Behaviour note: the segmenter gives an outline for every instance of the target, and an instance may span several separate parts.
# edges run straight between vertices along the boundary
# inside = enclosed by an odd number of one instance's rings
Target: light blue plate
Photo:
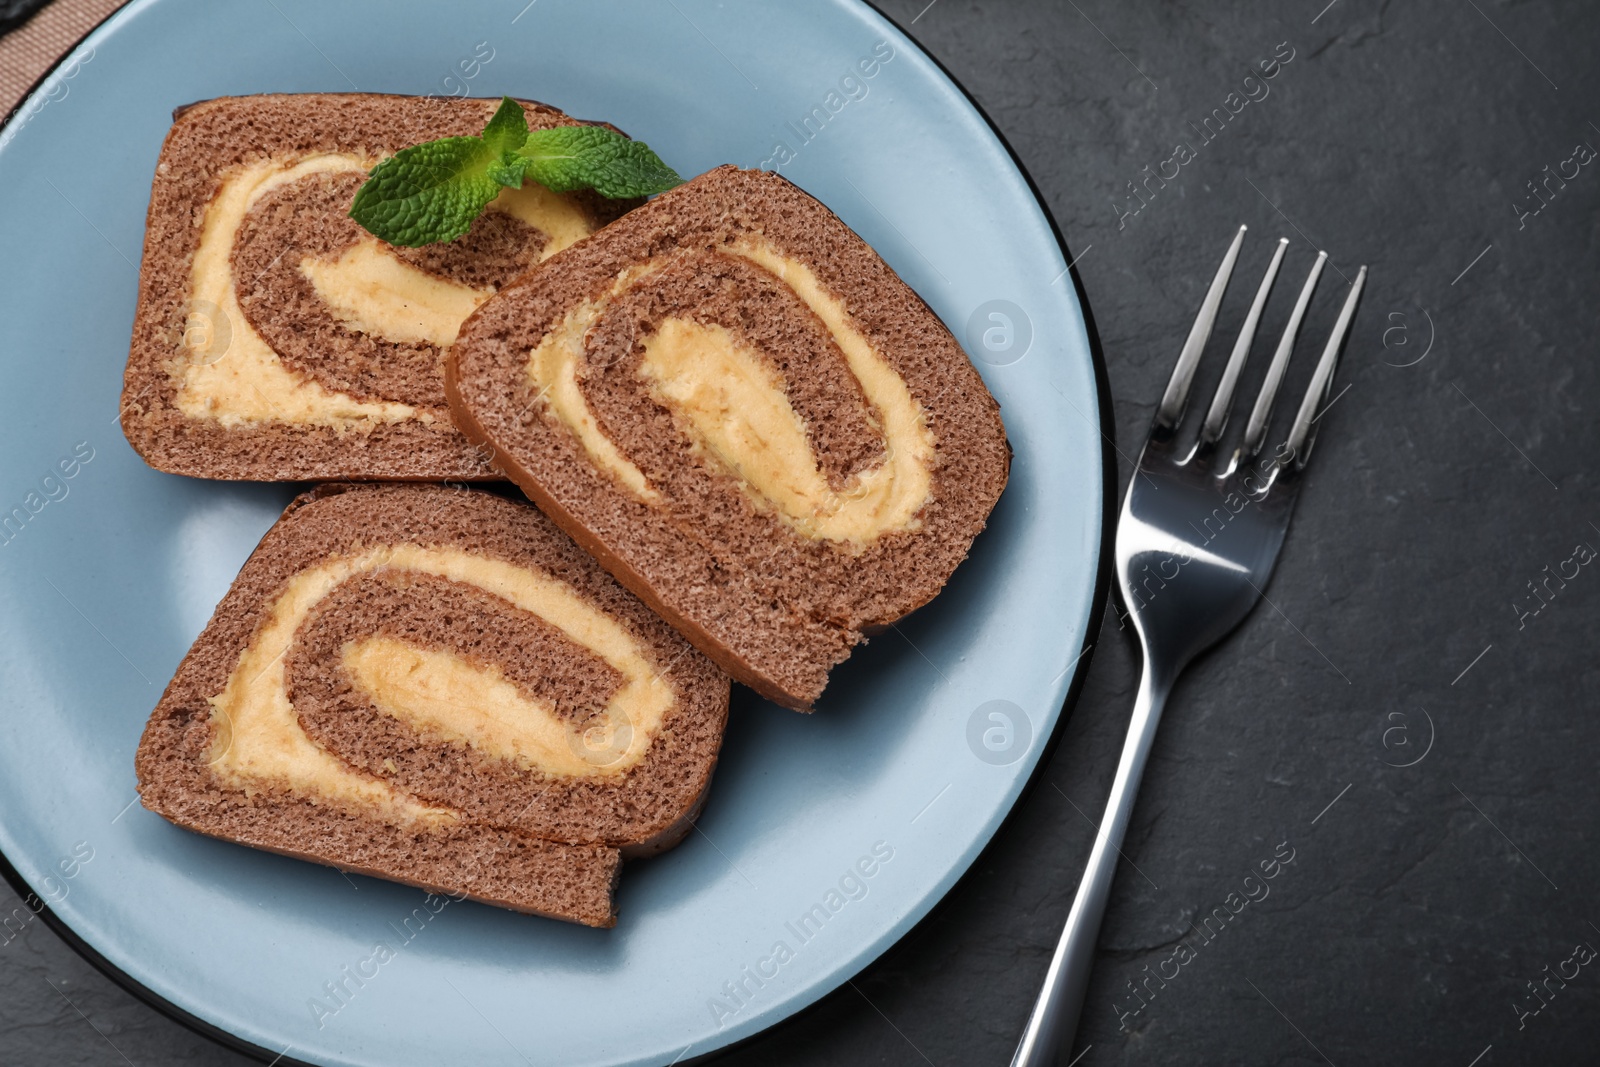
[[[1052,734],[1092,623],[1103,518],[1101,411],[1092,346],[1061,248],[1027,183],[981,115],[930,59],[875,11],[854,2],[724,5],[713,0],[549,0],[470,3],[140,0],[91,34],[0,135],[0,519],[0,693],[0,850],[71,934],[155,998],[272,1055],[321,1064],[663,1064],[720,1048],[785,1018],[850,978],[920,920],[969,866],[1009,812]],[[1001,405],[1015,455],[1010,485],[969,559],[937,601],[863,649],[837,672],[816,714],[802,717],[739,694],[701,830],[668,855],[625,868],[616,930],[590,930],[465,903],[429,915],[420,892],[199,837],[176,829],[134,803],[133,753],[145,719],[184,653],[293,488],[200,482],[152,472],[129,450],[116,421],[151,173],[174,106],[223,94],[352,90],[528,97],[620,125],[688,175],[725,162],[776,167],[861,232],[968,345]],[[383,942],[394,958],[363,966]]]

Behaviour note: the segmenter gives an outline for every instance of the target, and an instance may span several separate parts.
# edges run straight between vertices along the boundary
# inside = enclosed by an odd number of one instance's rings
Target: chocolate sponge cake
[[[122,423],[129,442],[153,466],[164,471],[213,478],[262,480],[499,478],[490,458],[469,446],[448,418],[441,380],[441,355],[472,308],[517,274],[609,221],[638,201],[607,201],[590,193],[558,195],[534,183],[503,193],[460,240],[419,249],[397,248],[370,236],[347,214],[354,195],[375,163],[406,147],[439,137],[479,134],[499,103],[492,100],[341,94],[223,97],[180,109],[163,146],[153,182],[131,348],[124,381]],[[553,108],[527,103],[526,118],[533,129],[579,124]]]
[[[446,360],[446,389],[458,427],[494,451],[498,463],[571,537],[734,677],[783,705],[808,710],[822,693],[829,671],[864,637],[932,599],[964,557],[1007,482],[1010,454],[997,404],[949,330],[869,246],[819,203],[777,175],[723,166],[660,196],[500,290],[468,319]]]
[[[728,679],[531,507],[482,491],[411,485],[333,485],[299,497],[263,539],[187,655],[149,720],[135,759],[142,803],[180,826],[231,841],[519,910],[597,926],[614,925],[612,892],[622,859],[668,848],[687,833],[708,787],[727,714]]]

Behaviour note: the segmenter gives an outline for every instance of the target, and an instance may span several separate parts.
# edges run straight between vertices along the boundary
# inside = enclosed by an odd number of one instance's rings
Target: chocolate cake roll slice
[[[531,182],[502,194],[461,239],[416,250],[392,246],[366,233],[347,213],[370,168],[402,148],[438,137],[479,134],[499,101],[348,94],[223,97],[179,109],[160,155],[153,184],[131,348],[124,382],[122,424],[130,444],[153,466],[164,471],[213,478],[259,480],[500,478],[491,458],[468,445],[449,419],[441,379],[442,354],[471,310],[509,280],[619,215],[638,201],[608,201],[591,193],[559,195]],[[526,103],[527,122],[534,129],[580,124],[553,108]]]
[[[142,804],[180,826],[239,843],[518,910],[596,926],[615,925],[612,893],[622,859],[667,849],[688,832],[707,791],[727,715],[728,679],[530,506],[480,491],[423,486],[326,486],[298,498],[260,543],[180,667],[149,720],[135,759]]]
[[[502,289],[467,321],[447,359],[446,388],[457,425],[493,451],[503,468],[567,533],[736,679],[789,708],[809,709],[821,694],[829,672],[864,637],[932,599],[964,557],[1007,482],[1010,454],[997,404],[949,330],[872,249],[822,205],[777,175],[722,166],[651,201]]]

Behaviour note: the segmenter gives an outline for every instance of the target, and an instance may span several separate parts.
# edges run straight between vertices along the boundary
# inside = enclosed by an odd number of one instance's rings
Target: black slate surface
[[[0,0],[0,34],[25,22],[31,15],[46,4],[50,0]]]
[[[1205,285],[1234,226],[1249,223],[1254,239],[1212,350],[1226,345],[1273,236],[1294,240],[1283,279],[1296,286],[1318,246],[1331,256],[1307,336],[1315,344],[1358,264],[1372,271],[1298,515],[1265,604],[1216,653],[1195,665],[1173,696],[1134,817],[1077,1046],[1078,1064],[1583,1064],[1600,1060],[1600,966],[1566,963],[1600,941],[1595,834],[1600,565],[1573,562],[1600,539],[1594,491],[1600,165],[1571,163],[1577,145],[1600,147],[1600,7],[1582,2],[1283,0],[1215,4],[886,0],[886,8],[960,79],[994,118],[1036,180],[1078,260],[1108,358],[1120,451],[1133,455]],[[1138,657],[1109,611],[1081,697],[1037,786],[968,877],[912,936],[819,1006],[725,1057],[726,1064],[1006,1064],[1086,857],[1134,693]],[[33,921],[0,946],[0,1064],[245,1064],[132,999]],[[1193,929],[1275,853],[1294,857],[1209,942]],[[1169,159],[1180,141],[1195,155],[1133,215],[1126,187]],[[1239,110],[1207,144],[1193,130],[1216,107]],[[1257,61],[1293,53],[1265,86],[1244,81]],[[1280,293],[1263,329],[1273,337],[1290,301]],[[1527,186],[1556,172],[1541,200]]]

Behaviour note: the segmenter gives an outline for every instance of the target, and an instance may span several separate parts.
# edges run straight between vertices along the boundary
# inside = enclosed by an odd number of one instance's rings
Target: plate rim
[[[710,1064],[765,1037],[772,1031],[819,1010],[838,991],[932,924],[957,889],[970,877],[1028,800],[1056,751],[1084,687],[1092,664],[1101,620],[1110,596],[1113,538],[1107,535],[1116,517],[1118,472],[1110,441],[1115,440],[1115,422],[1107,365],[1097,325],[1085,287],[1060,226],[1032,175],[998,124],[962,81],[906,27],[873,0],[850,0],[893,26],[952,84],[994,135],[1031,194],[1064,258],[1083,320],[1100,426],[1100,533],[1088,618],[1073,675],[1051,730],[1026,781],[992,833],[957,878],[922,917],[827,992],[760,1030],[682,1062],[684,1067]],[[0,851],[0,877],[22,900],[24,905],[75,953],[135,999],[203,1037],[261,1063],[293,1067],[320,1067],[252,1043],[166,999],[113,963],[63,921]],[[75,57],[87,39],[139,2],[133,0],[116,8],[86,30],[33,81],[10,113],[0,120],[2,135],[56,70]]]

